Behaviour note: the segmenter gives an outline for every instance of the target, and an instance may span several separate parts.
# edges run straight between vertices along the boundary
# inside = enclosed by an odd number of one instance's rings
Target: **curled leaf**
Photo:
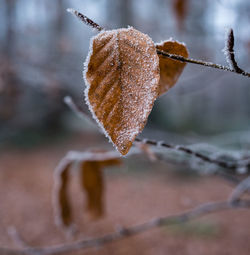
[[[53,199],[55,212],[55,216],[56,224],[60,226],[67,227],[71,225],[73,220],[72,215],[69,198],[68,197],[68,189],[70,178],[70,169],[74,163],[78,163],[74,165],[79,167],[78,169],[80,173],[80,183],[83,190],[86,194],[87,205],[86,207],[90,214],[95,218],[99,217],[103,214],[104,208],[103,196],[104,190],[103,178],[102,169],[105,167],[121,164],[121,159],[119,154],[115,151],[92,151],[81,152],[71,151],[62,159],[55,170],[55,174],[54,175],[55,179]]]
[[[160,74],[159,91],[159,96],[163,94],[169,90],[176,83],[184,68],[186,64],[182,62],[178,61],[159,55]],[[156,45],[156,49],[162,50],[168,53],[173,54],[180,55],[187,58],[188,56],[188,51],[185,45],[186,44],[181,43],[177,41],[168,40]]]
[[[149,114],[158,95],[159,71],[159,59],[156,52],[154,44],[150,37],[130,27],[126,29],[120,29],[102,32],[93,38],[90,47],[90,52],[85,64],[85,71],[84,73],[87,86],[85,93],[86,100],[92,113],[104,132],[122,155],[127,154],[135,138],[142,130],[146,123]]]

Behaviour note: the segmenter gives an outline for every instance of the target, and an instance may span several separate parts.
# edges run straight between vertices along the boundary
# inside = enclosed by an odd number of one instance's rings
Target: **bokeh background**
[[[89,115],[84,99],[84,82],[82,78],[83,64],[88,53],[90,39],[96,32],[68,13],[66,9],[71,7],[85,14],[105,28],[110,29],[131,26],[147,34],[156,42],[171,38],[186,43],[190,57],[227,65],[223,51],[226,31],[230,28],[234,28],[236,57],[240,68],[250,72],[250,0],[55,0],[0,0],[0,245],[15,246],[6,233],[9,226],[13,225],[17,226],[27,241],[33,245],[47,245],[65,241],[65,237],[54,225],[51,198],[53,183],[53,169],[66,152],[72,149],[83,150],[94,147],[113,148],[92,122],[79,119],[63,102],[63,98],[68,95]],[[172,143],[181,144],[207,143],[225,148],[242,149],[250,149],[250,106],[250,80],[243,76],[192,64],[188,64],[176,85],[167,93],[156,101],[146,127],[140,136],[157,140],[165,140]],[[231,189],[212,177],[202,178],[188,174],[178,178],[166,172],[166,165],[146,162],[142,159],[129,160],[125,158],[126,163],[122,168],[109,172],[107,179],[107,216],[101,222],[90,223],[85,219],[81,221],[82,211],[77,213],[78,221],[81,231],[77,237],[87,237],[112,231],[117,224],[134,224],[150,218],[177,212],[193,207],[201,202],[223,199]],[[136,254],[164,254],[165,250],[173,254],[246,254],[249,249],[249,213],[245,212],[240,217],[235,213],[220,216],[179,229],[164,230],[159,233],[148,234],[120,244],[111,245],[103,250],[93,250],[90,254]],[[74,205],[77,210],[81,199],[76,188],[72,188],[74,196]],[[177,168],[185,171],[187,167],[182,165]]]

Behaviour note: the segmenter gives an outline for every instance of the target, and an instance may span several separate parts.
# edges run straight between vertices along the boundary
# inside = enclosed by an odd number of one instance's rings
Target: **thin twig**
[[[195,64],[204,66],[212,68],[218,69],[235,73],[240,74],[247,77],[250,77],[250,73],[246,72],[238,67],[236,62],[234,59],[234,64],[236,63],[237,68],[232,69],[228,67],[217,64],[210,62],[206,62],[201,60],[197,60],[183,57],[183,56],[178,55],[169,53],[158,49],[156,49],[157,54],[177,61]],[[101,26],[83,14],[71,8],[68,8],[67,11],[78,17],[81,21],[99,31],[105,30]],[[234,51],[233,53],[233,58],[234,56]]]
[[[46,247],[28,248],[20,250],[8,248],[0,248],[0,255],[25,255],[36,252],[37,254],[42,255],[63,254],[79,250],[81,250],[93,247],[99,247],[112,242],[120,240],[146,232],[155,228],[184,223],[209,214],[232,209],[243,209],[250,208],[250,201],[246,200],[241,200],[234,203],[230,203],[229,201],[213,202],[200,205],[195,208],[183,213],[168,216],[154,219],[144,223],[130,227],[126,228],[121,228],[117,231],[109,234],[106,234],[100,237],[85,240],[81,240],[68,244],[63,244],[54,246]]]
[[[227,38],[224,53],[225,51],[227,62],[228,60],[229,64],[235,72],[240,73],[240,74],[245,73],[238,65],[235,59],[234,44],[234,34],[232,29],[229,29],[228,35]]]

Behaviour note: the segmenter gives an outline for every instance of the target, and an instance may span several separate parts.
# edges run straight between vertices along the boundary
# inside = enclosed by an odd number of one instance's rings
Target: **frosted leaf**
[[[158,95],[158,85],[160,76],[159,71],[159,59],[156,52],[154,44],[150,37],[130,27],[126,29],[120,29],[102,32],[93,38],[91,42],[89,55],[86,61],[84,74],[86,82],[85,98],[91,112],[102,129],[122,155],[127,154],[135,138],[142,130],[152,109],[154,102]]]
[[[103,193],[104,189],[103,184],[103,176],[102,172],[103,168],[122,164],[119,154],[115,151],[98,151],[77,152],[73,151],[69,152],[60,162],[55,170],[55,181],[53,197],[53,204],[55,211],[55,218],[57,226],[68,227],[72,227],[73,218],[72,215],[72,209],[70,204],[69,187],[71,177],[69,172],[74,164],[78,166],[80,181],[81,186],[86,198],[86,209],[94,219],[102,216],[103,210]]]
[[[169,90],[176,83],[184,68],[186,64],[182,62],[178,61],[159,55],[160,74],[159,91],[159,96],[163,94]],[[160,50],[162,50],[168,53],[173,54],[179,55],[187,58],[188,56],[188,52],[186,47],[185,44],[175,41],[171,38],[169,40],[156,44],[156,48]]]

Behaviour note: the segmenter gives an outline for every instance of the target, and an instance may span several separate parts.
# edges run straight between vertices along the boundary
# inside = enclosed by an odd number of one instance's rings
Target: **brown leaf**
[[[84,189],[86,193],[87,201],[87,205],[86,207],[89,212],[94,216],[92,217],[100,217],[103,213],[103,203],[102,199],[103,191],[103,177],[102,173],[100,169],[99,162],[91,161],[87,162],[82,163],[82,177],[81,175],[82,186]]]
[[[59,164],[58,168],[56,169],[55,176],[55,195],[54,199],[55,201],[56,219],[56,223],[59,225],[69,226],[72,222],[72,218],[69,200],[68,197],[67,191],[69,180],[69,171],[71,166],[71,162],[66,161],[62,161],[62,164]]]
[[[158,95],[159,71],[159,59],[156,52],[154,44],[150,37],[132,28],[101,32],[93,38],[90,48],[90,53],[86,62],[85,76],[87,87],[85,93],[86,100],[93,115],[105,133],[110,139],[120,153],[123,155],[127,154],[135,138],[144,127],[154,102]]]
[[[159,57],[160,73],[159,92],[159,96],[163,94],[169,90],[177,81],[183,70],[186,64],[182,62],[171,59],[160,55]],[[164,42],[160,44],[156,44],[156,48],[172,54],[180,55],[187,58],[188,56],[188,52],[186,47],[185,44],[180,43],[176,41],[169,40]]]
[[[82,187],[86,193],[87,201],[87,205],[86,207],[89,212],[93,218],[97,218],[103,215],[104,208],[103,201],[104,186],[102,168],[108,166],[117,165],[121,163],[120,159],[116,158],[112,159],[108,159],[100,161],[85,161],[82,163],[81,174],[81,183]]]
[[[92,151],[80,152],[72,151],[67,154],[60,162],[55,170],[55,179],[54,194],[53,198],[55,213],[55,218],[57,225],[69,227],[72,222],[72,216],[70,204],[68,196],[68,189],[70,178],[70,168],[74,162],[81,163],[76,165],[80,166],[79,170],[80,172],[80,182],[81,186],[86,193],[87,201],[87,209],[95,219],[103,214],[103,198],[104,186],[103,181],[102,168],[109,166],[117,165],[121,164],[121,159],[119,154],[115,151]]]

